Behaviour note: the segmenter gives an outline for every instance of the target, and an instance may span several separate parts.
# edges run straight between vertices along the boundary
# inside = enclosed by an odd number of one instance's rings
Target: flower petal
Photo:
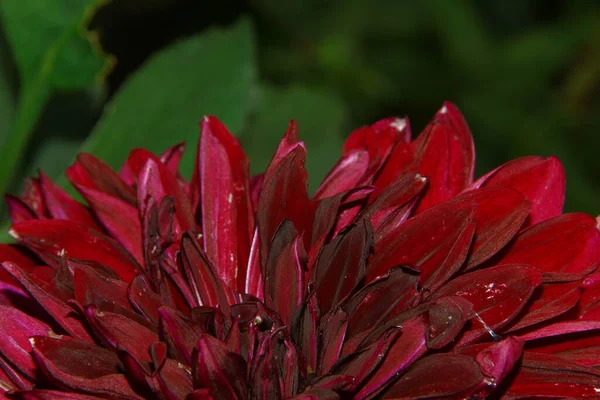
[[[44,376],[57,386],[73,391],[113,398],[127,400],[138,400],[142,399],[131,388],[125,377],[119,371],[119,361],[115,353],[97,346],[74,340],[63,340],[37,336],[32,339],[33,349],[33,355]]]
[[[504,265],[480,270],[466,274],[452,280],[432,294],[428,300],[432,300],[447,296],[459,296],[472,303],[476,318],[472,319],[472,329],[465,333],[461,339],[461,345],[466,344],[487,334],[508,324],[523,308],[533,293],[534,289],[541,284],[541,274],[536,268],[527,265],[516,264],[512,265]]]
[[[504,188],[486,188],[461,194],[452,202],[465,203],[475,206],[475,218],[477,222],[474,239],[468,259],[466,269],[471,270],[493,256],[507,244],[517,233],[527,218],[529,211],[529,203],[516,189]]]
[[[426,128],[413,143],[414,149],[415,164],[413,168],[419,173],[427,178],[429,182],[429,187],[417,206],[415,213],[419,213],[435,205],[451,199],[471,184],[473,179],[475,154],[473,140],[469,129],[461,113],[453,104],[446,102]]]
[[[564,168],[558,159],[553,157],[544,158],[536,156],[529,156],[510,161],[487,174],[472,185],[473,188],[498,186],[511,187],[516,189],[524,195],[531,203],[531,210],[527,225],[534,225],[547,219],[559,216],[562,212],[565,197],[566,183]]]
[[[247,398],[248,394],[248,389],[245,377],[246,375],[246,364],[244,360],[240,355],[230,352],[222,342],[208,335],[203,335],[198,342],[197,351],[195,351],[192,364],[193,368],[194,388],[209,388],[214,397],[225,400],[229,399],[233,400]]]
[[[131,281],[139,270],[139,266],[130,254],[113,239],[88,227],[70,221],[60,220],[33,220],[19,223],[12,226],[9,232],[15,239],[40,252],[55,257],[65,257],[81,260],[97,262],[111,267],[119,276],[123,280],[127,282]]]
[[[254,224],[249,194],[249,162],[238,140],[232,136],[224,125],[214,117],[205,117],[202,122],[202,133],[198,149],[199,167],[198,176],[200,187],[202,224],[205,251],[216,267],[219,278],[236,291],[241,283],[235,278],[246,274],[237,270],[246,266],[252,231]]]
[[[600,233],[596,227],[596,222],[594,218],[588,215],[580,213],[571,213],[547,220],[526,230],[519,234],[512,245],[499,258],[495,263],[526,263],[534,266],[543,272],[545,282],[581,279],[600,264]]]
[[[478,388],[485,378],[477,362],[472,357],[443,353],[428,356],[416,362],[400,379],[384,392],[384,398],[406,399],[437,398],[466,398]],[[434,370],[436,375],[431,375]]]

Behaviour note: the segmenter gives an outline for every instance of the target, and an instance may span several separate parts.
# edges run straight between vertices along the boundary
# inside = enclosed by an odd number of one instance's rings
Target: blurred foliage
[[[595,134],[600,125],[600,3],[596,0],[488,0],[472,1],[345,0],[286,2],[271,0],[200,2],[193,0],[57,0],[50,2],[5,0],[0,5],[0,188],[18,192],[23,178],[41,168],[57,179],[78,151],[91,151],[118,168],[131,147],[142,146],[157,152],[184,139],[189,143],[184,169],[189,176],[199,120],[205,114],[217,114],[248,149],[255,173],[266,165],[290,118],[297,118],[301,137],[307,142],[312,189],[338,157],[342,139],[354,128],[391,115],[409,116],[416,136],[445,99],[455,102],[466,116],[476,140],[478,175],[510,159],[528,154],[557,155],[564,162],[568,177],[567,209],[600,213],[600,164],[595,160],[600,138]]]

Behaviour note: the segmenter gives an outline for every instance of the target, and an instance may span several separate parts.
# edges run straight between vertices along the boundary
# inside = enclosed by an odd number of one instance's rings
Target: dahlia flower
[[[307,191],[306,150],[297,137],[297,125],[292,121],[264,174],[250,177],[248,160],[238,142],[215,117],[203,118],[194,174],[189,182],[177,172],[184,145],[178,144],[158,156],[142,149],[134,149],[118,173],[90,154],[80,154],[66,175],[88,204],[80,204],[44,175],[28,181],[22,197],[6,197],[13,224],[9,232],[18,243],[0,245],[0,398],[33,399],[356,399],[389,398],[565,398],[598,397],[600,388],[600,252],[600,236],[595,218],[581,213],[562,214],[565,186],[564,170],[556,158],[526,157],[511,161],[474,181],[474,144],[469,130],[457,107],[446,102],[417,139],[412,139],[408,119],[390,118],[354,131],[343,146],[342,156],[311,198]]]

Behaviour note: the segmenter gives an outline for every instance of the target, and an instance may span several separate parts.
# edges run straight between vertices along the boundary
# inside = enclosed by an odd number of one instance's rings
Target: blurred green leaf
[[[6,139],[11,129],[14,116],[15,106],[15,99],[12,90],[14,85],[11,85],[8,67],[9,62],[7,59],[8,53],[4,47],[5,43],[0,40],[0,147]]]
[[[342,130],[346,114],[344,104],[336,97],[326,92],[301,86],[295,86],[283,89],[278,89],[266,86],[261,91],[260,106],[251,122],[241,137],[242,144],[251,161],[251,173],[264,172],[279,142],[285,133],[290,120],[295,119],[298,123],[300,140],[305,142],[307,149],[307,167],[311,191],[315,190],[326,174],[339,158],[343,141]]]
[[[157,153],[181,141],[188,142],[188,149],[181,165],[182,174],[187,175],[191,174],[199,130],[198,123],[205,114],[217,115],[233,132],[239,132],[251,105],[251,94],[255,78],[255,57],[253,33],[249,21],[243,20],[227,30],[216,29],[173,45],[162,51],[149,60],[126,82],[108,105],[98,124],[80,150],[92,153],[115,168],[119,168],[132,149],[142,147]]]
[[[12,131],[0,149],[0,155],[3,165],[0,171],[0,193],[4,192],[26,146],[45,104],[54,89],[78,89],[87,87],[93,83],[107,66],[106,60],[96,51],[86,36],[85,18],[101,3],[97,0],[57,0],[53,1],[21,0],[0,2],[0,14],[5,32],[20,75],[20,92]]]

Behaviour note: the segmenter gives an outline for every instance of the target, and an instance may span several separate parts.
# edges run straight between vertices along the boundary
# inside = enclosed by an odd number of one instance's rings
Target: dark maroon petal
[[[43,289],[32,281],[30,277],[15,264],[11,262],[5,262],[1,264],[3,268],[17,280],[23,287],[61,327],[73,337],[80,340],[91,342],[93,341],[81,321],[74,314],[73,309],[57,298],[49,294]]]
[[[511,187],[520,191],[531,203],[531,209],[528,224],[533,225],[550,218],[559,216],[562,212],[565,196],[566,182],[564,168],[558,159],[554,157],[543,158],[536,156],[528,156],[511,161],[497,168],[483,177],[473,184],[475,188],[497,186]]]
[[[379,326],[392,317],[412,306],[418,298],[417,284],[419,276],[407,273],[401,268],[392,268],[387,274],[366,286],[346,301],[342,306],[349,315],[348,332],[348,338],[366,330]]]
[[[86,395],[79,393],[72,393],[59,391],[49,390],[32,390],[28,391],[22,391],[11,394],[11,399],[28,400],[101,400],[103,397],[94,396],[90,395]]]
[[[190,392],[186,398],[186,400],[214,400],[214,398],[210,389],[198,389],[191,392]]]
[[[473,140],[469,129],[460,111],[452,103],[445,103],[425,129],[413,143],[415,162],[413,168],[428,179],[430,185],[419,203],[415,212],[418,213],[452,198],[462,191],[472,183],[475,157]]]
[[[177,181],[176,177],[172,175],[162,163],[154,158],[148,158],[146,162],[140,170],[137,197],[139,206],[147,204],[149,198],[152,198],[156,204],[160,204],[167,195],[175,200],[174,226],[173,227],[175,237],[178,239],[183,232],[193,230],[196,228],[191,206],[190,202]],[[134,153],[129,158],[133,158]]]
[[[596,367],[600,366],[600,335],[595,331],[583,331],[585,332],[564,335],[560,338],[551,337],[547,339],[543,339],[536,341],[529,342],[528,346],[533,352],[548,353],[579,364],[592,367]]]
[[[527,341],[573,333],[590,331],[591,330],[596,330],[600,329],[600,321],[566,321],[562,322],[558,322],[526,333],[519,336],[520,339]]]
[[[208,335],[203,335],[198,342],[198,350],[194,353],[193,370],[194,388],[209,388],[213,397],[220,399],[230,399],[234,400],[247,398],[248,392],[246,373],[246,364],[244,360],[240,355],[230,352],[222,342]]]
[[[349,153],[340,159],[336,165],[332,169],[325,178],[317,190],[314,196],[314,200],[321,200],[347,191],[356,188],[363,180],[363,178],[367,171],[369,164],[369,154],[367,151],[357,150]]]
[[[446,398],[467,398],[482,382],[485,378],[478,364],[473,358],[466,356],[440,353],[428,356],[417,362],[394,384],[384,394],[384,398],[407,399]]]
[[[439,299],[428,309],[428,321],[426,341],[428,349],[441,349],[455,340],[462,331],[469,318],[473,316],[473,307],[471,303],[460,297],[447,296]]]
[[[530,206],[528,201],[515,189],[505,188],[487,188],[468,192],[457,197],[453,202],[470,204],[475,206],[475,218],[477,222],[473,244],[467,262],[467,270],[472,269],[490,258],[505,246],[517,233],[527,218]]]
[[[361,217],[369,218],[373,227],[375,234],[376,241],[392,232],[401,224],[402,224],[412,210],[418,195],[425,189],[426,179],[420,175],[411,173],[400,175],[400,176],[382,191],[375,193],[373,202],[366,207],[361,214]]]
[[[336,392],[332,390],[317,388],[313,388],[315,389],[310,389],[302,393],[290,398],[290,400],[337,400],[341,399],[340,395]]]
[[[160,327],[161,337],[166,343],[169,349],[169,354],[176,359],[191,365],[192,363],[192,352],[203,334],[207,333],[200,324],[187,318],[171,308],[165,307],[159,308],[160,320]]]
[[[259,298],[264,294],[264,287],[262,273],[262,267],[260,257],[260,239],[259,232],[257,227],[254,232],[249,254],[248,259],[248,265],[245,269],[246,273],[242,287],[245,289],[242,292]]]
[[[28,272],[35,268],[33,261],[29,258],[22,252],[22,248],[18,245],[6,244],[0,244],[0,263],[10,261],[14,263],[24,270]],[[12,284],[16,282],[11,275],[2,268],[0,268],[0,282],[2,281],[7,282]]]
[[[531,301],[524,310],[522,317],[517,319],[506,331],[511,332],[540,323],[540,322],[548,320],[562,314],[576,306],[580,296],[580,291],[578,282],[572,282],[568,283],[544,284],[539,286],[533,296]]]
[[[333,314],[329,314],[325,321],[321,323],[319,331],[319,342],[318,361],[316,373],[321,376],[328,373],[337,361],[341,353],[348,325],[348,315],[342,309],[338,308]]]
[[[124,314],[134,314],[134,310],[129,301],[127,293],[128,285],[120,280],[112,279],[102,275],[91,268],[75,267],[74,269],[72,282],[73,290],[73,296],[76,302],[83,307],[90,305],[95,305],[103,309]]]
[[[190,368],[189,367],[170,359],[166,359],[164,364],[161,367],[156,374],[156,378],[161,394],[165,400],[186,400],[188,399],[187,395],[193,390],[193,385]]]
[[[367,272],[367,281],[371,281],[377,277],[383,275],[391,268],[398,265],[406,266],[420,272],[419,279],[421,286],[430,290],[434,290],[453,276],[463,264],[467,256],[475,228],[474,213],[471,203],[446,203],[435,207],[407,221],[376,243],[374,253],[370,260]]]
[[[141,399],[130,387],[125,377],[119,371],[119,361],[115,353],[97,346],[73,340],[63,340],[37,336],[32,339],[33,349],[33,355],[44,376],[51,382],[60,387],[80,392],[118,399]]]
[[[325,314],[336,305],[347,297],[364,277],[367,257],[368,257],[373,243],[371,227],[369,221],[363,220],[336,237],[333,241],[322,248],[314,270],[312,279],[315,284],[320,309]]]
[[[40,172],[40,183],[41,193],[44,198],[44,203],[51,218],[56,219],[61,219],[73,221],[90,227],[95,229],[99,228],[97,223],[91,214],[88,208],[75,200],[57,185],[51,181],[49,177]]]
[[[94,334],[105,347],[119,348],[128,352],[138,360],[150,361],[148,351],[151,345],[159,341],[158,335],[153,331],[134,321],[122,315],[104,311],[99,311],[96,306],[90,305],[85,310],[87,318]]]
[[[17,367],[19,371],[30,379],[35,379],[36,366],[30,354],[32,348],[28,338],[35,336],[48,336],[55,335],[48,325],[16,309],[3,306],[0,306],[0,338],[0,353],[8,360]]]
[[[71,183],[79,187],[84,187],[103,192],[120,199],[132,205],[136,205],[136,198],[135,191],[122,180],[117,173],[112,170],[109,166],[92,155],[87,153],[80,153],[77,157],[76,162],[67,169],[66,174]]]
[[[186,276],[196,298],[198,305],[214,306],[218,306],[222,309],[228,309],[229,300],[227,294],[227,287],[218,277],[214,268],[200,247],[196,239],[190,233],[184,233],[181,244],[183,265]]]
[[[261,249],[261,259],[266,260],[268,247],[276,230],[284,219],[291,220],[299,232],[303,234],[305,249],[310,247],[312,226],[316,203],[310,202],[307,191],[307,175],[304,165],[306,155],[304,148],[296,144],[288,153],[275,164],[273,160],[265,176],[258,204],[257,221],[260,235]]]
[[[23,190],[22,194],[20,198],[25,205],[39,218],[49,217],[47,215],[43,198],[41,191],[41,187],[40,182],[38,178],[25,178],[23,185]]]
[[[320,316],[315,292],[311,291],[306,299],[296,311],[291,327],[291,334],[294,342],[298,344],[302,351],[307,364],[315,372],[317,368],[318,343],[317,334],[317,329]]]
[[[131,282],[127,290],[127,295],[130,302],[137,311],[148,319],[154,326],[158,326],[159,317],[158,308],[162,305],[160,297],[155,293],[152,290],[146,279],[142,275],[138,275]]]
[[[9,194],[5,194],[5,199],[9,215],[12,223],[15,224],[25,221],[34,220],[39,218],[34,211],[23,201],[17,197]]]
[[[356,394],[355,399],[362,399],[367,397],[371,397],[376,393],[381,391],[388,383],[392,379],[409,367],[413,362],[425,354],[427,350],[425,343],[426,329],[426,324],[422,317],[418,317],[402,324],[402,334],[393,344],[379,367],[368,379],[359,392]]]
[[[202,225],[204,237],[204,246],[207,254],[216,267],[219,278],[235,290],[242,281],[235,277],[246,275],[243,270],[237,271],[246,266],[252,231],[254,224],[249,194],[249,162],[238,140],[232,136],[224,125],[214,117],[204,117],[202,124],[202,133],[198,150],[201,205]]]
[[[413,164],[414,158],[414,147],[410,144],[402,142],[398,142],[393,148],[383,167],[378,171],[373,184],[378,190],[382,190],[387,187],[390,183],[395,181],[397,177],[408,171]]]
[[[518,373],[503,397],[509,399],[528,398],[597,398],[600,384],[600,373],[595,369],[582,366],[555,356],[525,351],[522,358],[522,363]]]
[[[9,232],[17,240],[42,253],[57,257],[64,257],[96,262],[109,266],[118,274],[121,279],[127,282],[131,281],[139,269],[138,265],[131,255],[120,245],[111,238],[86,226],[80,225],[70,221],[60,220],[32,220],[13,225]]]
[[[545,221],[528,229],[517,236],[516,240],[496,262],[501,263],[525,263],[535,266],[543,272],[545,281],[555,281],[580,279],[594,269],[600,262],[600,233],[596,227],[596,220],[591,216],[580,213],[570,213]]]
[[[159,158],[160,160],[167,168],[173,175],[177,175],[179,171],[179,164],[183,156],[185,149],[185,143],[182,142],[170,147],[161,154]]]
[[[94,213],[107,232],[132,254],[138,263],[143,264],[144,260],[142,250],[142,235],[140,218],[138,209],[125,201],[102,192],[81,186],[76,187],[93,209]]]
[[[302,237],[298,235],[290,220],[284,220],[275,234],[271,245],[263,274],[264,280],[264,293],[265,305],[278,313],[286,325],[291,322],[294,311],[302,303],[305,289],[304,276],[304,271],[306,267],[307,256],[302,243]]]
[[[488,377],[488,386],[484,389],[487,393],[493,391],[499,383],[503,381],[506,377],[520,361],[524,344],[523,340],[510,336],[498,342],[477,344],[460,349],[460,354],[468,355],[475,358],[481,368],[482,372]]]
[[[372,344],[339,360],[332,368],[332,373],[353,376],[356,380],[353,389],[361,386],[373,372],[377,370],[383,362],[390,350],[401,334],[401,329],[396,327],[389,329],[383,333],[379,339]]]
[[[476,318],[473,317],[471,330],[465,333],[461,340],[461,344],[467,344],[471,341],[486,335],[492,330],[498,329],[508,324],[524,307],[536,287],[540,285],[542,280],[541,273],[533,267],[527,265],[515,264],[513,265],[506,265],[480,270],[463,275],[450,281],[437,291],[431,295],[430,300],[437,299],[447,296],[459,296],[472,303]]]

